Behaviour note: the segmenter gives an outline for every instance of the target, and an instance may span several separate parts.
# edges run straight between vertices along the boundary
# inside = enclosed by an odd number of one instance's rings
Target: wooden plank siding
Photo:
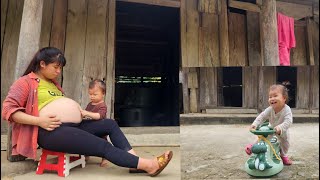
[[[219,42],[218,15],[206,13],[201,13],[201,17],[202,21],[201,26],[199,29],[199,67],[213,67],[220,66],[219,55]]]
[[[309,100],[310,92],[310,66],[298,66],[297,69],[297,82],[296,101],[296,108],[299,109],[309,109],[309,104],[310,98]]]
[[[199,108],[201,109],[214,108],[218,106],[217,81],[218,74],[217,73],[217,68],[215,67],[210,68],[206,67],[202,67],[204,68],[200,68],[200,72],[199,79],[201,85],[199,87],[199,100],[200,98],[199,104]]]
[[[258,67],[256,66],[248,67],[243,67],[243,78],[242,82],[243,88],[242,94],[243,92],[243,105],[241,105],[245,108],[257,108],[258,100],[258,84],[259,80],[258,71]]]
[[[63,88],[66,94],[66,96],[74,100],[79,103],[81,103],[82,97],[82,89],[85,88],[82,84],[85,55],[86,35],[88,1],[84,0],[69,0],[68,3],[67,26],[66,31],[65,56],[67,60],[67,63],[63,70]],[[86,105],[80,104],[84,107]]]
[[[229,66],[247,66],[247,47],[246,40],[247,42],[246,33],[246,19],[245,15],[240,14],[236,13],[229,13],[229,50],[230,56],[229,54],[230,61]]]
[[[82,78],[80,82],[82,82],[81,95],[82,93],[81,102],[82,106],[87,106],[85,105],[91,101],[89,101],[88,90],[89,82],[94,79],[100,79],[102,80],[106,78],[106,60],[105,56],[106,44],[106,24],[108,1],[102,0],[89,0],[88,3],[88,12],[86,28],[85,43],[84,59],[83,70]]]
[[[197,7],[197,0],[185,0],[186,10],[186,57],[185,61],[182,62],[182,66],[185,67],[198,67],[199,65],[199,30],[200,18],[199,13]]]
[[[247,31],[248,59],[248,65],[251,66],[262,66],[261,48],[260,37],[260,18],[259,13],[251,12],[248,11],[246,17],[247,27]]]
[[[53,15],[52,22],[52,26],[50,36],[51,34],[50,42],[50,46],[55,47],[59,49],[63,52],[64,52],[65,45],[66,29],[67,14],[68,6],[68,1],[62,0],[55,0],[54,2]]]
[[[294,32],[295,30],[296,47],[291,49],[290,58],[290,62],[292,66],[307,65],[307,58],[306,35],[306,27],[304,26],[295,26]]]
[[[311,94],[310,101],[310,106],[312,110],[315,109],[319,110],[319,66],[315,66],[310,66],[311,71],[310,72],[310,82],[311,80],[310,87],[310,96]]]
[[[42,22],[41,29],[40,40],[40,44],[39,46],[40,48],[47,47],[50,45],[50,40],[52,24],[53,13],[54,5],[54,0],[47,0],[43,2]]]

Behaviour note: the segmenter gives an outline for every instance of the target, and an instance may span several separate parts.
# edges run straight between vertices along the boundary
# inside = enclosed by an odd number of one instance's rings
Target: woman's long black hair
[[[58,62],[59,65],[65,66],[66,62],[66,60],[62,52],[58,49],[54,47],[47,47],[40,49],[34,56],[26,70],[23,75],[26,75],[30,73],[31,72],[38,72],[40,69],[40,62],[43,61],[44,61],[46,65],[50,64],[51,63]]]

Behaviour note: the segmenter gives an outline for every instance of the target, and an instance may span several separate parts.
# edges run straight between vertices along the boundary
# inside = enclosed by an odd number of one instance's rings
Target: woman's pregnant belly
[[[42,108],[39,112],[39,116],[41,117],[51,115],[56,115],[58,119],[59,118],[61,122],[76,123],[80,123],[82,120],[81,114],[79,108],[79,104],[70,98],[62,97],[63,98],[59,98],[51,102]]]

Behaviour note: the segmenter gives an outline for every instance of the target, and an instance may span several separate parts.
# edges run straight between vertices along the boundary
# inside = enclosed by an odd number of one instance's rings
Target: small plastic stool
[[[40,157],[40,160],[37,167],[36,174],[43,174],[43,171],[46,170],[52,170],[57,171],[59,176],[64,177],[68,176],[69,174],[70,169],[71,169],[81,164],[81,167],[84,168],[85,166],[85,159],[84,155],[74,156],[71,155],[66,153],[61,152],[57,152],[51,151],[44,149],[42,149],[42,153]],[[47,160],[47,156],[49,155],[53,155],[58,156],[58,163],[56,164],[50,164],[46,162]]]

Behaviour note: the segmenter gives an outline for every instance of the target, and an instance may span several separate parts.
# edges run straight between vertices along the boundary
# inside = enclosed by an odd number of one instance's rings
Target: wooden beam
[[[308,5],[304,5],[292,3],[277,1],[276,4],[276,8],[277,12],[279,12],[287,16],[292,17],[296,20],[298,20],[307,17],[312,17],[313,15],[313,10],[312,6]]]
[[[198,10],[199,12],[208,13],[218,14],[219,10],[218,9],[218,1],[220,0],[199,0],[198,3]]]
[[[249,11],[255,12],[259,12],[261,11],[261,7],[259,5],[247,2],[242,2],[234,0],[229,0],[229,7],[231,7],[244,10]]]
[[[138,3],[152,5],[162,6],[171,7],[179,8],[180,6],[180,1],[168,0],[116,0],[119,1],[125,2]]]

